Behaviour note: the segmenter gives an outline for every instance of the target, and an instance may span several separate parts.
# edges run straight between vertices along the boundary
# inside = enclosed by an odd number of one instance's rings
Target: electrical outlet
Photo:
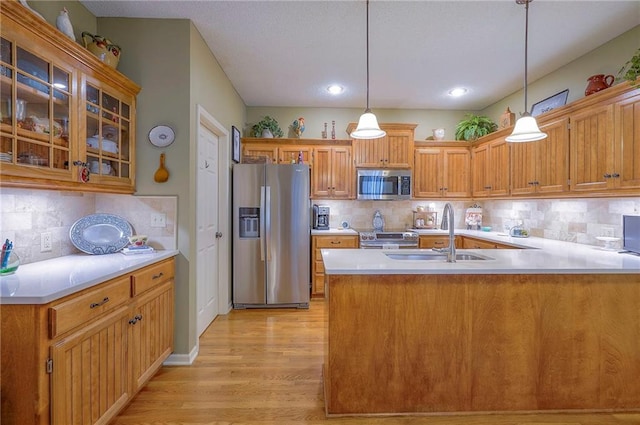
[[[166,214],[162,213],[155,213],[151,214],[151,222],[150,226],[159,228],[166,227]]]
[[[608,237],[614,237],[614,229],[610,227],[606,227],[604,228],[603,229],[603,236]]]
[[[43,252],[48,252],[52,251],[52,237],[51,232],[44,232],[42,233],[41,234],[41,242],[40,251]]]

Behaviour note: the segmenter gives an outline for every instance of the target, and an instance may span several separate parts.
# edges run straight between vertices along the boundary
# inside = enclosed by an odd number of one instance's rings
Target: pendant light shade
[[[385,136],[386,132],[380,129],[376,116],[371,111],[369,107],[369,0],[366,0],[366,57],[367,61],[366,70],[367,74],[366,89],[366,109],[359,119],[357,127],[350,135],[352,138],[361,139],[379,138]]]
[[[525,4],[525,60],[524,83],[524,95],[525,111],[519,119],[517,120],[512,134],[504,139],[508,142],[530,142],[545,139],[548,134],[541,132],[534,117],[530,115],[527,109],[527,89],[528,83],[527,72],[528,64],[527,60],[528,52],[528,13],[529,3],[534,0],[516,0],[516,4]]]

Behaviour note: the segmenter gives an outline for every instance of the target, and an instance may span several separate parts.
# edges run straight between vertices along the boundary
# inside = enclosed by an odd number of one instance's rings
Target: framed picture
[[[569,89],[567,89],[536,103],[532,107],[531,111],[531,115],[534,117],[559,107],[565,105],[568,97]]]
[[[235,163],[239,163],[240,161],[240,131],[234,126],[232,126],[232,159]]]

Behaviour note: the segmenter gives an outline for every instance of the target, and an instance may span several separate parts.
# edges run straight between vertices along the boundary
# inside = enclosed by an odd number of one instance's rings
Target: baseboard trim
[[[188,366],[192,364],[198,356],[199,350],[199,344],[196,344],[189,354],[179,354],[173,353],[163,362],[163,366]]]

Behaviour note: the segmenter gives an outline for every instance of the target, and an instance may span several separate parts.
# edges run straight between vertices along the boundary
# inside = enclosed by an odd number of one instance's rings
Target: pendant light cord
[[[524,103],[525,108],[524,113],[527,114],[528,112],[527,89],[528,87],[528,14],[529,4],[531,0],[522,0],[525,5],[525,44],[524,67]]]
[[[365,112],[370,112],[369,105],[369,0],[366,0],[366,62],[366,108]]]

